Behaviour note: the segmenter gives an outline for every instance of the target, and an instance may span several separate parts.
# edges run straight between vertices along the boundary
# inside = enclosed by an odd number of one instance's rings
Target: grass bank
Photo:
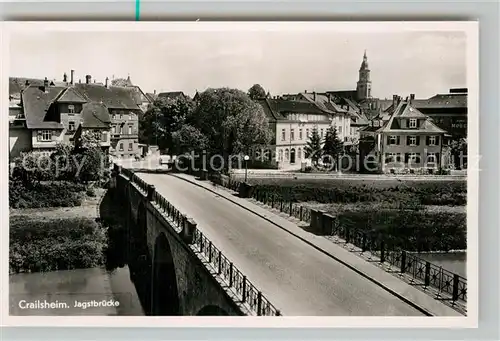
[[[98,223],[94,219],[78,217],[68,218],[48,218],[21,216],[13,216],[10,221],[9,273],[28,272],[41,272],[98,267],[105,264],[105,254],[107,246],[107,239],[106,230]]]

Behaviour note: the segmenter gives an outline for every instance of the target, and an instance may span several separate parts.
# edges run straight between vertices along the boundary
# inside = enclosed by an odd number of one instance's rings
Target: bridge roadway
[[[157,174],[135,173],[148,183],[154,185],[157,191],[182,212],[195,220],[199,228],[248,278],[285,315],[322,316],[422,316],[422,313],[382,288],[292,235],[252,213],[211,192],[170,175]]]

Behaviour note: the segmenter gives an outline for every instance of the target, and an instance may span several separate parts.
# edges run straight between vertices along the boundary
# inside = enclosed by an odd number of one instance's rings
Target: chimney
[[[317,92],[313,91],[313,101],[316,101],[316,93]]]
[[[154,90],[153,94],[156,95],[156,90]]]
[[[307,93],[307,90],[304,90],[304,93]]]
[[[397,95],[393,95],[393,107],[396,107],[398,103],[398,97]]]
[[[49,82],[46,76],[43,83],[43,87],[42,88],[45,93],[47,93],[48,92]]]
[[[414,102],[413,101],[415,100],[415,94],[410,94],[410,104]]]
[[[66,83],[67,83],[67,76],[66,71],[63,75],[63,82]]]
[[[79,79],[79,83],[81,83],[81,79]]]
[[[75,70],[71,70],[70,82],[72,86],[74,83],[74,74]]]
[[[27,80],[26,79],[25,84],[26,87],[30,85],[29,81]]]
[[[86,84],[90,84],[91,82],[91,75],[86,75]]]
[[[106,77],[105,82],[105,87],[108,88],[109,88],[109,79],[110,78]]]

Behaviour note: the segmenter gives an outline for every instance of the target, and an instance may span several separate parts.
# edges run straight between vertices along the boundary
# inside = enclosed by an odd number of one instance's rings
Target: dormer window
[[[379,121],[378,120],[374,120],[373,122],[373,126],[375,127],[379,127]]]
[[[417,119],[413,119],[415,118],[409,120],[409,128],[417,128]]]
[[[68,113],[73,114],[75,113],[75,109],[74,105],[70,104],[69,106],[68,104]]]

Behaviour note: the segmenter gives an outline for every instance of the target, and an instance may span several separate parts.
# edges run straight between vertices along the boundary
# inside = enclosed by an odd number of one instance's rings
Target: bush
[[[44,272],[48,271],[98,267],[104,264],[107,239],[105,230],[92,219],[84,218],[77,218],[42,220],[31,219],[24,216],[12,220],[10,224],[10,246],[9,269],[10,273],[27,272]]]
[[[256,184],[259,191],[273,195],[290,198],[293,202],[305,202],[312,201],[322,203],[333,203],[384,202],[392,203],[412,201],[425,205],[465,205],[467,200],[466,191],[466,181],[443,181],[415,182],[410,185],[403,182],[386,180],[374,182],[355,180],[331,180],[313,181],[306,183],[287,179],[279,183],[266,183]]]
[[[386,241],[389,247],[401,248],[410,251],[448,251],[454,249],[467,249],[466,232],[466,213],[440,213],[415,210],[371,210],[369,211],[346,211],[337,213],[338,220],[341,226],[363,231],[373,236],[377,236]]]
[[[25,183],[11,179],[9,182],[9,204],[11,208],[30,208],[53,207],[67,207],[80,206],[83,198],[82,192],[86,190],[84,185],[70,182],[53,182],[34,184]]]
[[[88,190],[87,188],[86,195],[90,197],[95,197],[96,195],[95,190],[93,188],[89,188]]]

